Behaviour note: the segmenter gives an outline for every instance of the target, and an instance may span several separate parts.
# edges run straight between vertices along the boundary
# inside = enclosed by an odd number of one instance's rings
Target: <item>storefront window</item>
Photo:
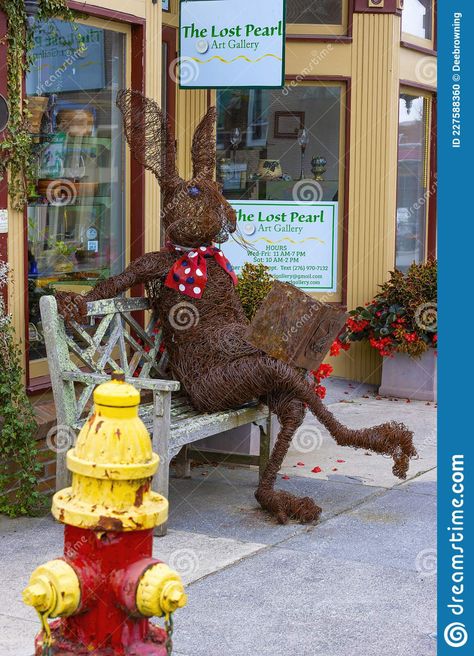
[[[308,291],[337,292],[338,260],[337,253],[339,213],[341,161],[341,112],[343,88],[337,84],[316,86],[290,84],[283,94],[281,90],[233,89],[218,91],[217,157],[217,178],[222,183],[224,194],[236,208],[240,233],[250,246],[248,252],[230,241],[223,248],[238,271],[245,261],[267,264],[276,277],[293,283]]]
[[[399,270],[406,271],[413,262],[419,263],[425,259],[426,247],[426,220],[429,200],[428,181],[428,152],[429,102],[427,98],[406,93],[402,93],[400,98],[399,119],[398,180],[397,205],[396,258],[396,265]]]
[[[28,208],[28,291],[29,307],[28,328],[30,361],[45,357],[43,331],[39,310],[39,298],[56,290],[86,291],[100,279],[121,271],[124,265],[124,145],[119,111],[115,105],[116,92],[125,85],[124,69],[125,37],[122,33],[83,24],[72,24],[56,20],[37,25],[35,33],[34,64],[27,78],[26,84],[37,163],[37,181],[31,195]]]
[[[343,0],[320,0],[317,2],[309,2],[306,0],[287,0],[287,23],[320,24],[336,25],[342,23],[343,4]]]
[[[405,0],[402,15],[402,32],[421,38],[429,40],[432,39],[433,19],[433,0]]]
[[[223,184],[224,193],[228,199],[282,200],[292,200],[297,182],[304,178],[319,183],[314,186],[315,194],[320,187],[319,200],[337,201],[339,186],[339,148],[341,88],[337,86],[301,86],[288,89],[288,95],[284,96],[280,90],[261,90],[235,89],[218,91],[218,133],[217,138],[218,160],[218,177]]]

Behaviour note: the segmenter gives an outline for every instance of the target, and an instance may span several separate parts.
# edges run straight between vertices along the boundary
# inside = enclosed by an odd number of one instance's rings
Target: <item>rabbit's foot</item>
[[[378,448],[393,458],[393,465],[392,470],[393,474],[402,480],[406,478],[411,459],[418,455],[413,443],[413,434],[405,425],[394,422],[390,422],[370,429],[376,437]]]
[[[309,497],[297,497],[285,491],[276,491],[272,489],[264,488],[258,488],[255,494],[256,499],[264,510],[266,510],[275,517],[280,524],[285,524],[291,519],[297,520],[301,523],[310,523],[316,521],[323,510]]]

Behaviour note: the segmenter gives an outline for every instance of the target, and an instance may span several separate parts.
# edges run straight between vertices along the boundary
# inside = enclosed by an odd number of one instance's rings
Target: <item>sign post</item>
[[[199,88],[282,88],[284,83],[285,25],[285,0],[181,0],[180,8],[179,51],[180,73],[180,88],[186,89]]]

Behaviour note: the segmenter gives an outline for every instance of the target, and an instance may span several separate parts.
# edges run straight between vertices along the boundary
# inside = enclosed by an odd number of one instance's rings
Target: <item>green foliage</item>
[[[269,268],[262,264],[255,265],[247,262],[242,269],[237,288],[246,317],[251,321],[263,300],[269,292],[274,279],[269,272]]]
[[[0,144],[0,181],[9,173],[9,192],[13,208],[22,211],[33,190],[35,174],[35,165],[33,153],[33,141],[29,129],[29,113],[27,100],[22,101],[23,79],[34,61],[30,53],[34,42],[34,32],[28,28],[24,4],[22,0],[0,0],[0,4],[7,17],[7,34],[5,38],[8,46],[7,65],[7,87],[10,116],[9,123],[3,140]],[[38,20],[47,20],[55,16],[72,22],[74,15],[67,6],[66,0],[41,0]]]
[[[389,356],[396,352],[403,352],[417,358],[431,347],[437,347],[437,263],[435,259],[421,264],[412,264],[406,275],[397,270],[390,273],[390,279],[380,286],[381,290],[371,302],[350,312],[350,317],[340,338],[343,342],[356,341],[367,341],[383,356]]]
[[[19,350],[15,342],[14,332],[8,317],[3,317],[0,326],[0,499],[0,511],[10,516],[33,514],[42,507],[42,496],[38,490],[38,475],[41,467],[38,463],[36,444],[34,437],[37,427],[32,406],[26,394],[22,378],[23,374]]]
[[[33,409],[26,394],[23,382],[23,371],[20,351],[15,341],[15,337],[10,317],[5,312],[2,292],[8,281],[8,267],[0,260],[0,511],[10,516],[15,516],[35,513],[42,507],[43,496],[38,492],[38,476],[40,468],[37,459],[35,433],[37,428]]]

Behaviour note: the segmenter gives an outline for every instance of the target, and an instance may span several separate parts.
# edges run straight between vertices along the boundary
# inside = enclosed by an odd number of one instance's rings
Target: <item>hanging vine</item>
[[[20,351],[16,341],[10,315],[6,314],[2,293],[8,282],[8,267],[0,260],[0,512],[12,516],[34,514],[42,509],[44,498],[38,488],[38,477],[42,468],[37,458],[37,449],[35,435],[37,427],[34,410],[27,396],[23,382],[23,371]]]
[[[9,190],[12,207],[17,210],[22,211],[33,189],[35,174],[35,165],[33,153],[33,141],[30,133],[28,103],[27,99],[23,99],[23,80],[33,63],[32,48],[34,44],[34,29],[29,28],[24,2],[20,0],[0,0],[0,5],[7,17],[7,35],[0,35],[0,40],[7,44],[7,89],[10,117],[4,140],[0,144],[0,181],[9,173]],[[73,22],[75,14],[67,7],[66,0],[40,0],[36,21],[44,21],[54,17]]]
[[[7,283],[7,267],[0,261],[0,511],[11,516],[31,514],[41,509],[44,498],[38,488],[38,478],[41,468],[38,462],[35,434],[37,427],[34,410],[26,394],[23,381],[23,370],[20,352],[11,322],[3,304],[2,289]],[[0,41],[7,45],[7,98],[10,115],[7,128],[0,146],[0,180],[8,175],[9,191],[12,208],[22,211],[33,188],[35,177],[35,164],[33,150],[33,139],[30,133],[28,102],[23,97],[23,82],[33,63],[32,48],[34,44],[34,26],[29,25],[23,0],[0,0],[0,7],[7,16],[7,33],[0,36]],[[74,20],[74,15],[66,4],[66,0],[40,0],[38,13],[35,21],[45,21],[52,18],[59,18],[70,22]]]

